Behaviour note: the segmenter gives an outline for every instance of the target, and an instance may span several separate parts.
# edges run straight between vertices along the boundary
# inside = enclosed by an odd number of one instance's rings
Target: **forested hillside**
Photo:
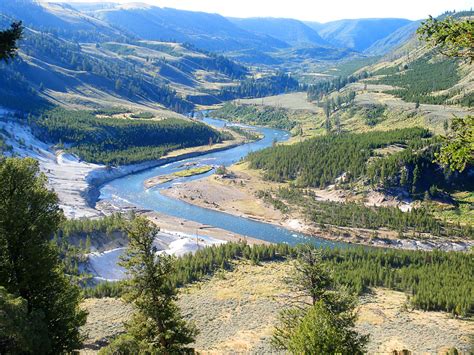
[[[444,51],[438,48],[434,48],[419,40],[418,36],[414,34],[400,46],[383,57],[379,63],[361,69],[368,72],[374,76],[365,83],[389,85],[391,89],[383,89],[386,93],[394,95],[407,102],[441,105],[458,105],[472,108],[474,87],[471,68],[468,61],[461,58],[446,56]],[[474,14],[472,11],[462,11],[460,12],[447,12],[437,18],[439,20],[449,17],[457,21],[468,18]]]
[[[241,98],[256,98],[281,94],[301,90],[301,87],[298,80],[284,73],[277,73],[276,75],[263,77],[264,78],[250,79],[243,81],[237,86],[224,88],[219,92],[218,97],[223,100],[231,100]]]
[[[279,146],[268,148],[264,150],[250,154],[248,158],[252,168],[263,169],[267,179],[278,181],[294,181],[299,186],[323,187],[334,182],[335,179],[344,173],[348,174],[348,179],[353,181],[365,174],[367,168],[366,163],[374,154],[375,149],[394,144],[414,144],[430,136],[429,131],[419,128],[382,132],[375,132],[359,134],[351,134],[331,135],[313,138],[304,142],[288,146]]]
[[[104,118],[97,118],[96,114],[104,114],[104,112],[82,111],[68,111],[58,108],[42,114],[40,118],[32,123],[37,136],[43,140],[68,146],[67,150],[78,155],[82,159],[91,162],[112,165],[122,165],[149,160],[158,159],[171,150],[181,148],[198,146],[220,142],[231,137],[218,132],[205,124],[177,119],[167,119],[159,121],[152,121],[140,119],[124,119],[108,117]]]
[[[448,59],[434,56],[433,53],[429,53],[414,61],[406,64],[402,67],[398,66],[384,68],[374,72],[374,75],[381,75],[384,77],[371,81],[380,84],[384,84],[394,86],[393,90],[386,91],[401,98],[405,101],[410,102],[442,105],[443,104],[459,104],[463,106],[471,107],[474,99],[473,92],[463,95],[461,99],[453,99],[453,97],[459,95],[463,89],[450,90],[446,93],[439,93],[441,91],[453,88],[461,79],[460,68],[461,62],[454,59]]]
[[[237,105],[230,103],[226,103],[222,108],[215,110],[210,113],[213,117],[219,118],[234,122],[259,126],[264,126],[287,130],[291,130],[297,123],[291,119],[285,110],[269,107],[260,107],[248,105]]]
[[[213,95],[218,93],[221,85],[235,85],[250,74],[247,68],[223,56],[202,50],[190,44],[142,40],[101,20],[88,16],[67,5],[37,3],[30,0],[15,0],[0,4],[0,27],[7,28],[14,19],[22,20],[26,27],[19,45],[20,49],[19,55],[10,66],[0,62],[0,105],[32,111],[49,104],[76,105],[111,106],[120,101],[128,101],[140,104],[152,104],[156,110],[166,109],[181,113],[191,112],[195,103],[214,103],[218,101]]]

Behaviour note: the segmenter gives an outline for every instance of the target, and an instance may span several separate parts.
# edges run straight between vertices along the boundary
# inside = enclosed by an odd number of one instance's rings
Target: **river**
[[[319,246],[342,246],[343,244],[295,232],[278,226],[220,212],[189,204],[185,202],[162,195],[160,191],[168,188],[173,184],[177,184],[203,178],[213,173],[212,171],[202,175],[176,179],[171,182],[159,185],[151,189],[144,189],[144,181],[155,176],[170,174],[184,169],[182,164],[195,163],[200,165],[229,166],[239,161],[251,152],[260,150],[271,146],[275,140],[280,142],[288,140],[291,136],[288,132],[275,129],[259,127],[250,127],[264,135],[263,139],[223,151],[208,154],[157,167],[135,174],[114,180],[106,184],[100,190],[100,200],[109,200],[116,205],[123,203],[130,204],[146,209],[212,226],[245,236],[275,243],[287,243],[291,245],[309,242]],[[222,127],[227,123],[224,121],[205,117],[204,122],[215,127]]]

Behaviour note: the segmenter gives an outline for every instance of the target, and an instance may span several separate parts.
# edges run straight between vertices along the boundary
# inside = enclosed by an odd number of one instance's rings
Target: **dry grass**
[[[293,93],[285,94],[254,99],[243,99],[237,100],[243,104],[247,104],[269,106],[277,107],[292,110],[304,110],[316,113],[322,112],[321,108],[320,108],[315,104],[308,101],[306,92],[299,92]]]
[[[258,353],[262,354],[271,352],[270,339],[280,310],[284,305],[284,295],[289,294],[284,279],[292,269],[290,262],[277,263],[273,262],[257,266],[246,263],[238,264],[234,271],[217,274],[209,280],[197,283],[182,290],[178,303],[185,317],[196,324],[200,332],[194,345],[201,354]],[[404,293],[383,289],[375,289],[374,293],[361,297],[357,325],[358,332],[371,335],[367,351],[371,354],[391,354],[393,350],[407,349],[417,354],[436,354],[453,347],[461,351],[469,350],[469,335],[474,334],[474,325],[472,321],[452,318],[447,313],[437,312],[427,312],[407,310],[405,306],[407,298]],[[130,316],[130,308],[120,300],[102,299],[100,300],[87,300],[84,306],[90,313],[86,328],[90,334],[88,343],[112,336],[124,330],[119,324]]]

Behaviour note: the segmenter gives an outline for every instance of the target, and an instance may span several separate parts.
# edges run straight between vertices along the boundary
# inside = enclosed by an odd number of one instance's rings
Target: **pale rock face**
[[[209,237],[199,235],[195,236],[184,233],[161,231],[156,239],[155,246],[158,250],[158,255],[165,253],[169,255],[180,256],[195,252],[209,246],[223,244],[226,242],[224,241]],[[88,254],[88,262],[86,269],[93,274],[95,279],[99,281],[117,281],[125,279],[127,277],[125,269],[118,265],[120,258],[125,252],[126,248],[122,247],[102,252],[96,252]]]

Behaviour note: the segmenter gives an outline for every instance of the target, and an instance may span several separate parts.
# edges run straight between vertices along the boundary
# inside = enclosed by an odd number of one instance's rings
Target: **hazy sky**
[[[303,20],[324,22],[338,19],[349,18],[388,17],[397,17],[413,19],[420,19],[425,18],[430,14],[436,16],[447,10],[466,10],[474,6],[474,0],[341,0],[137,0],[118,0],[114,2],[144,2],[156,6],[217,13],[227,16],[242,17],[279,17],[294,18]],[[82,2],[100,2],[100,0],[76,0]],[[66,0],[47,0],[57,2],[69,2]]]

